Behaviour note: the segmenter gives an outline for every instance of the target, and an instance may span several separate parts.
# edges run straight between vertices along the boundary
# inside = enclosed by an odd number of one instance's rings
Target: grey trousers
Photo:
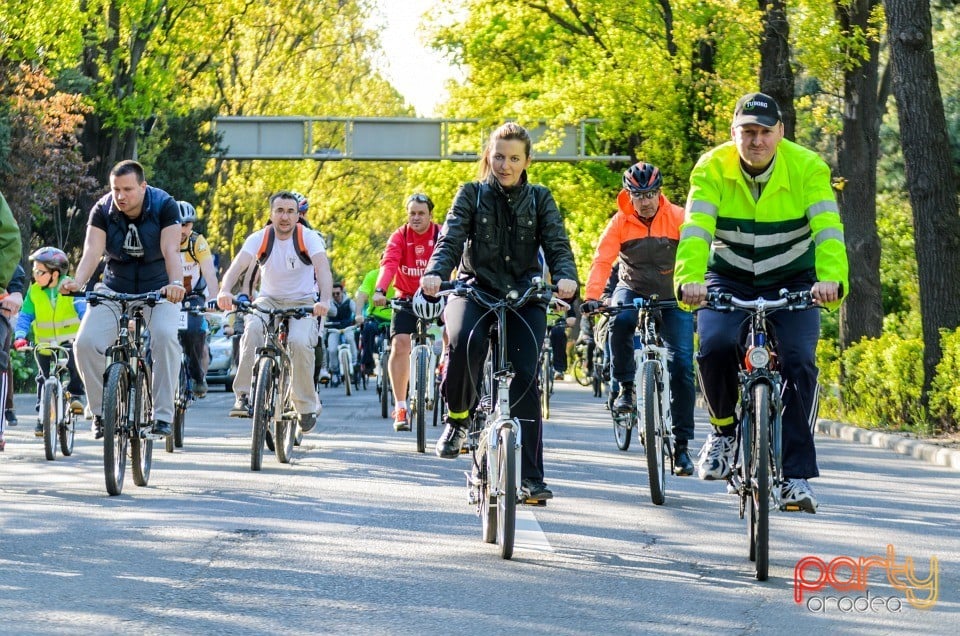
[[[154,407],[153,418],[172,423],[174,412],[174,400],[181,359],[181,348],[178,338],[179,305],[163,301],[152,307],[144,307],[145,328],[149,329],[153,363],[152,392]],[[104,301],[96,306],[89,306],[82,320],[74,346],[78,370],[85,385],[89,408],[95,416],[102,416],[103,384],[107,360],[105,356],[107,348],[115,342],[118,334],[120,314],[118,304]]]
[[[297,414],[315,414],[319,408],[319,400],[313,380],[314,375],[315,353],[319,338],[318,321],[314,316],[308,316],[301,319],[290,319],[287,344],[292,366],[291,372],[292,398]],[[262,314],[246,315],[244,322],[244,331],[241,339],[239,361],[233,387],[236,394],[249,394],[251,389],[253,366],[256,360],[256,349],[264,344],[265,338],[265,321],[259,318]],[[275,309],[301,307],[312,305],[314,301],[312,297],[291,301],[280,301],[265,297],[259,297],[256,302],[258,306]]]

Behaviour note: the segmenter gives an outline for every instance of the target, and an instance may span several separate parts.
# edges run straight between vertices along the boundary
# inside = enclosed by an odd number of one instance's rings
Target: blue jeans
[[[693,314],[679,309],[662,309],[659,327],[660,334],[666,346],[668,355],[668,368],[670,375],[671,407],[674,434],[677,442],[686,443],[694,438],[694,415],[695,397],[693,363]],[[634,356],[633,337],[638,321],[638,310],[627,310],[617,314],[611,327],[612,335],[613,378],[621,383],[635,381],[636,363]],[[612,297],[614,305],[621,304],[628,305],[641,295],[627,288],[617,288]]]

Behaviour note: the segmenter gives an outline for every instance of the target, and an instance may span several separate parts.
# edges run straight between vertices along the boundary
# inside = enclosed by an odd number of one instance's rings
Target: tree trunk
[[[924,377],[922,403],[927,406],[935,368],[941,357],[939,328],[956,329],[960,323],[960,218],[944,111],[933,54],[929,0],[886,0],[886,12],[891,58],[894,69],[894,90],[898,111],[907,185],[913,213],[919,284],[921,321],[924,344]]]
[[[882,334],[883,313],[880,271],[881,250],[876,221],[876,172],[879,139],[878,92],[879,41],[872,37],[868,42],[868,58],[855,60],[856,65],[845,72],[844,91],[843,132],[838,142],[837,175],[843,185],[838,188],[838,201],[845,228],[845,238],[850,269],[850,290],[840,312],[840,345],[843,350],[864,337],[876,338]],[[844,32],[868,33],[871,12],[879,0],[844,0],[835,2],[835,12]]]
[[[763,12],[763,24],[764,30],[760,46],[760,69],[759,84],[760,90],[774,98],[780,107],[781,111],[785,137],[791,140],[795,137],[796,114],[794,106],[794,76],[790,62],[789,27],[786,13],[785,0],[758,0],[759,9]]]

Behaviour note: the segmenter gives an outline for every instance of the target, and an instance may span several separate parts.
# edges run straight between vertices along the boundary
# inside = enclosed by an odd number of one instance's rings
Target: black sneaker
[[[157,436],[168,436],[172,434],[171,423],[160,420],[155,420],[153,425],[151,429],[151,434]]]
[[[102,417],[98,416],[94,416],[91,428],[94,435],[95,439],[102,439],[104,436],[104,429],[103,424]]]
[[[16,415],[14,409],[6,409],[5,411],[4,418],[8,426],[12,427],[16,427],[18,423]]]
[[[467,428],[468,420],[455,421],[445,417],[445,427],[440,437],[437,442],[435,450],[437,456],[444,458],[455,458],[459,456],[463,445],[467,438]]]
[[[252,413],[252,409],[247,394],[243,393],[239,393],[236,397],[234,405],[229,414],[230,417],[240,417],[244,418],[251,417]]]
[[[693,462],[689,455],[687,442],[678,442],[675,448],[674,455],[674,473],[679,476],[689,476],[693,474],[694,468]]]
[[[634,384],[633,382],[622,382],[620,392],[613,404],[613,411],[620,413],[629,413],[633,411],[635,407],[636,395]]]
[[[524,479],[521,483],[521,490],[524,496],[527,500],[538,501],[543,501],[553,498],[553,493],[542,480]]]

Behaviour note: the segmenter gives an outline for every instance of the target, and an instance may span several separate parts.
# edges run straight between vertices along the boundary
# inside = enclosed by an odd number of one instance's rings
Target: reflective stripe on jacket
[[[767,287],[806,277],[839,282],[848,290],[848,269],[842,224],[830,180],[829,168],[815,153],[787,140],[782,140],[778,147],[771,176],[756,201],[742,173],[737,149],[732,140],[702,155],[691,174],[691,182],[678,249],[674,286],[690,283],[703,283],[708,271],[757,287]]]

